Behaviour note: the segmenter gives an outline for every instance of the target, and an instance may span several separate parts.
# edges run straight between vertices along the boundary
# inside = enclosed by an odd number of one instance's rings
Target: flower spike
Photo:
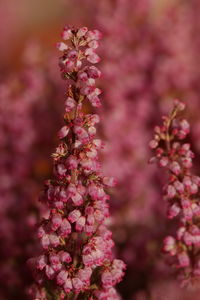
[[[67,80],[68,88],[65,104],[64,126],[60,129],[58,136],[61,141],[53,155],[54,163],[54,177],[46,182],[44,192],[41,199],[49,209],[49,214],[47,218],[42,220],[38,231],[38,235],[43,249],[41,255],[28,261],[34,270],[37,283],[30,291],[33,299],[37,300],[72,299],[110,299],[120,299],[114,287],[123,277],[125,265],[122,261],[114,258],[112,251],[114,244],[111,231],[107,227],[106,221],[109,216],[109,207],[108,203],[109,197],[103,189],[107,186],[114,186],[115,180],[101,175],[98,153],[103,146],[102,140],[95,138],[96,130],[95,126],[100,120],[98,114],[86,114],[83,110],[83,105],[87,100],[94,107],[100,107],[100,89],[96,87],[95,80],[99,78],[101,73],[93,64],[98,63],[100,59],[96,52],[101,34],[98,30],[89,31],[86,27],[78,29],[66,25],[62,34],[64,41],[58,44],[58,49],[63,53],[59,61],[62,77]]]

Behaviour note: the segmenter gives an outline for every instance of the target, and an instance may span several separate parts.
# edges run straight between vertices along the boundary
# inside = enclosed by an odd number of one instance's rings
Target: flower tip
[[[183,111],[185,108],[185,103],[184,103],[181,101],[177,99],[175,99],[174,102],[174,106],[175,106],[180,110],[178,111]]]

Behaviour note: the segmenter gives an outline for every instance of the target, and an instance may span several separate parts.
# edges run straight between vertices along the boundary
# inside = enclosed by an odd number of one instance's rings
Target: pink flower
[[[184,187],[183,183],[179,182],[181,181],[176,180],[174,183],[174,186],[176,190],[180,193],[183,193],[184,191]]]
[[[71,279],[68,278],[65,282],[64,285],[64,289],[65,293],[68,293],[72,290],[73,286],[72,288],[72,283]]]
[[[81,216],[76,222],[76,227],[75,225],[76,231],[82,231],[82,230],[84,227],[86,222],[86,218],[83,216]]]
[[[57,167],[57,171],[59,176],[61,177],[65,176],[67,170],[64,164],[58,164]]]
[[[58,137],[61,139],[65,138],[68,134],[69,132],[69,130],[68,126],[63,126],[60,130],[58,134]]]
[[[169,198],[173,198],[176,194],[176,190],[175,190],[174,186],[170,185],[168,185],[167,190],[167,194]]]
[[[87,27],[83,27],[79,29],[77,33],[78,38],[79,37],[81,37],[85,36],[88,31],[88,28]]]
[[[82,281],[78,278],[76,278],[76,277],[72,279],[72,284],[75,290],[75,293],[79,293],[83,287],[84,285]]]
[[[74,109],[76,105],[76,103],[74,99],[70,97],[69,96],[65,102],[65,110],[67,113]]]
[[[177,175],[179,175],[181,171],[180,165],[175,161],[173,161],[170,165],[169,167],[171,171],[175,173]]]
[[[74,210],[70,212],[68,216],[68,220],[72,223],[77,222],[77,221],[81,216],[81,212],[78,210]]]
[[[57,281],[58,285],[64,285],[67,280],[68,276],[68,272],[63,270],[59,272],[57,276]]]
[[[84,269],[80,269],[78,272],[78,278],[83,282],[88,285],[90,283],[90,279],[92,274],[92,268],[86,267]]]
[[[60,243],[59,236],[54,233],[50,233],[49,238],[50,242],[53,247],[57,247]]]
[[[62,222],[62,218],[61,215],[57,214],[56,214],[52,216],[52,221],[51,219],[52,223],[52,227],[51,225],[53,231],[57,230],[60,226]]]
[[[77,136],[79,140],[83,143],[87,143],[89,139],[88,134],[85,129],[79,126],[75,126],[74,128],[74,132]]]
[[[163,250],[167,252],[169,252],[173,255],[175,255],[176,251],[176,241],[173,237],[169,236],[170,237],[166,237],[164,241],[164,243]]]
[[[63,263],[64,262],[70,263],[72,260],[72,259],[69,253],[64,251],[60,251],[59,254],[60,259]]]
[[[97,68],[94,66],[90,66],[89,68],[88,66],[87,73],[90,79],[91,78],[96,79],[100,78],[101,74],[101,71]]]
[[[42,247],[45,249],[47,249],[50,243],[50,240],[48,235],[46,234],[42,236],[41,241]]]
[[[182,252],[177,255],[179,261],[180,267],[188,267],[190,265],[190,261],[189,257],[186,252]]]
[[[98,30],[90,30],[92,31],[88,31],[86,37],[87,35],[87,39],[90,40],[100,40],[102,37],[102,33]]]
[[[56,43],[58,44],[56,45],[59,50],[62,51],[69,49],[68,48],[68,47],[65,43],[61,42],[60,43]]]
[[[112,287],[113,277],[111,273],[107,271],[106,271],[102,273],[102,275],[101,279],[104,286],[108,288],[111,287]]]
[[[175,217],[180,213],[181,209],[179,205],[175,203],[171,206],[170,207],[168,211],[168,218],[171,219]]]
[[[55,275],[55,271],[54,270],[51,266],[47,265],[45,269],[47,270],[45,271],[46,273],[47,278],[49,279],[53,279]]]
[[[69,169],[76,169],[78,165],[78,161],[76,157],[71,155],[72,156],[69,156],[67,160],[67,164]]]
[[[42,255],[38,257],[37,261],[37,265],[38,269],[43,270],[43,269],[47,264],[47,259],[45,255]]]
[[[61,36],[64,40],[68,40],[68,39],[72,38],[73,35],[72,32],[71,28],[65,27],[61,35]]]
[[[77,192],[75,194],[71,196],[72,202],[73,200],[74,205],[78,206],[82,205],[83,201],[83,197]]]
[[[71,232],[71,225],[67,219],[66,218],[62,220],[62,223],[59,230],[61,236],[63,237],[67,237]]]
[[[153,140],[149,142],[149,146],[152,150],[153,149],[157,148],[158,144],[159,143],[155,140]]]

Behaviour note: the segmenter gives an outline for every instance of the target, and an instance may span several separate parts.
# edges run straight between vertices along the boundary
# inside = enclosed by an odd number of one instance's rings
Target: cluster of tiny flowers
[[[155,156],[151,160],[152,162],[157,161],[159,166],[166,169],[168,171],[169,177],[168,183],[165,187],[165,191],[168,208],[168,218],[172,219],[176,217],[179,219],[179,226],[175,237],[171,236],[167,236],[164,240],[163,250],[174,257],[174,262],[180,273],[180,277],[183,281],[183,285],[191,281],[191,279],[197,279],[200,274],[200,229],[199,225],[200,217],[199,194],[200,177],[193,174],[191,170],[193,164],[192,160],[194,155],[190,148],[190,144],[185,142],[184,141],[190,130],[190,126],[186,119],[179,118],[179,113],[184,110],[185,106],[182,102],[175,100],[173,108],[169,115],[163,117],[163,125],[160,127],[156,125],[154,139],[150,142],[150,146],[155,152]]]
[[[95,125],[99,123],[99,116],[95,114],[85,114],[82,109],[84,100],[89,100],[92,105],[96,107],[100,105],[99,95],[101,91],[95,86],[95,79],[99,78],[101,73],[96,67],[87,63],[96,63],[100,60],[95,50],[98,46],[98,41],[101,37],[101,33],[97,30],[89,31],[86,27],[78,29],[71,27],[65,27],[62,36],[65,41],[58,44],[58,49],[63,52],[59,64],[63,78],[67,79],[69,85],[66,97],[64,118],[65,124],[60,130],[58,134],[60,142],[53,155],[54,161],[54,178],[45,182],[45,190],[40,199],[49,207],[48,218],[42,220],[38,231],[38,235],[43,249],[40,256],[29,260],[30,264],[34,271],[37,284],[29,291],[34,300],[53,299],[114,299],[120,299],[114,287],[123,277],[125,265],[121,260],[114,259],[112,249],[114,245],[111,232],[107,229],[106,220],[109,216],[109,207],[108,203],[109,197],[104,190],[106,186],[111,187],[115,185],[115,179],[101,176],[98,152],[103,146],[103,142],[95,137],[96,130]]]

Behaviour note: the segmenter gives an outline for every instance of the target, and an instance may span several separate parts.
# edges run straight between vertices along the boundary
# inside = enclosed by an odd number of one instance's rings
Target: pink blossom
[[[58,134],[58,137],[61,139],[65,138],[68,134],[69,132],[69,130],[68,126],[63,126],[60,130]]]
[[[169,208],[168,213],[168,218],[171,219],[175,217],[180,213],[181,209],[179,205],[176,204],[178,203],[175,203]]]
[[[46,234],[42,236],[41,241],[42,247],[45,249],[47,249],[50,243],[50,240],[48,235]]]
[[[69,156],[67,160],[67,164],[69,169],[76,169],[78,165],[78,161],[77,158],[71,155],[72,156]]]
[[[64,262],[70,263],[72,259],[71,258],[70,254],[69,253],[64,251],[60,251],[59,254],[60,259],[63,263]]]
[[[82,231],[82,230],[84,227],[86,222],[86,218],[83,216],[81,216],[76,222],[76,227],[75,225],[76,231]]]
[[[57,276],[57,281],[58,285],[64,285],[68,277],[68,272],[63,270],[64,271],[60,271]]]
[[[166,237],[164,241],[164,245],[163,247],[164,251],[169,252],[173,255],[177,254],[176,253],[176,241],[173,237],[169,236],[170,237]]]
[[[62,223],[59,230],[61,236],[63,237],[67,237],[71,232],[71,226],[68,220],[66,218],[62,220]]]
[[[55,275],[55,271],[54,270],[51,266],[47,265],[45,269],[46,269],[45,273],[46,271],[46,277],[47,275],[48,279],[53,279]]]
[[[72,289],[72,280],[68,278],[65,282],[63,288],[64,286],[64,289],[65,293],[69,293]]]
[[[175,190],[174,186],[170,185],[168,185],[167,190],[167,194],[169,198],[173,198],[176,194],[176,190]]]
[[[183,253],[179,253],[177,256],[179,261],[180,267],[187,267],[191,264],[190,263],[189,257],[186,252],[181,252]]]
[[[86,37],[87,35],[87,39],[90,40],[100,40],[102,37],[102,33],[98,30],[90,30],[92,31],[88,31]]]
[[[71,111],[75,108],[76,104],[75,100],[72,98],[70,97],[69,96],[65,102],[65,110],[67,113]]]
[[[68,48],[68,47],[65,43],[61,42],[60,43],[56,43],[58,44],[56,45],[59,50],[62,51],[69,49]]]
[[[111,287],[112,287],[113,277],[111,273],[107,271],[106,271],[102,273],[102,275],[101,279],[104,286],[108,288]]]
[[[87,27],[83,27],[79,29],[77,33],[78,38],[79,37],[81,37],[85,36],[88,31],[88,28]]]
[[[65,27],[61,35],[61,37],[65,40],[67,40],[71,38],[72,36],[72,32],[71,28]]]
[[[47,264],[47,259],[45,255],[42,255],[38,257],[37,261],[37,265],[38,269],[42,270]]]
[[[68,220],[72,223],[76,222],[80,217],[81,216],[81,212],[78,210],[74,210],[70,212],[68,216]]]
[[[61,215],[57,214],[55,214],[54,216],[53,214],[52,221],[52,230],[56,231],[60,226],[62,222],[62,218]]]
[[[75,290],[75,293],[79,293],[82,289],[84,285],[82,281],[78,278],[76,278],[76,277],[72,279],[72,284]]]

